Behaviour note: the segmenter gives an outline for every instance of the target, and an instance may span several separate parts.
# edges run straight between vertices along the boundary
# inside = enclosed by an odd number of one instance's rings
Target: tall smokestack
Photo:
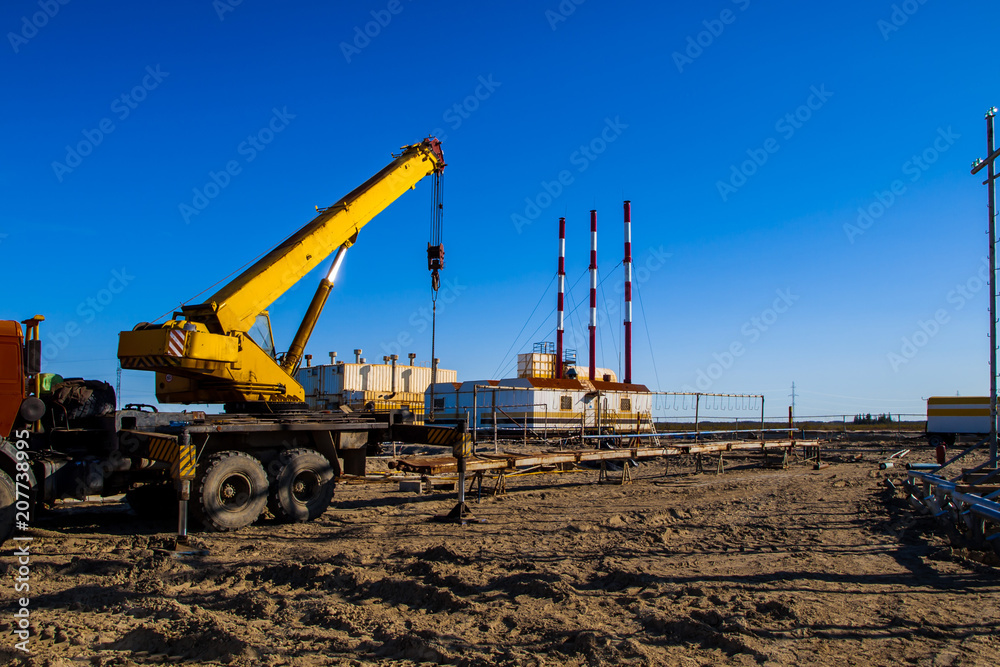
[[[563,358],[564,314],[565,268],[565,218],[561,217],[559,221],[559,241],[558,274],[557,317],[556,348],[556,378],[561,379],[563,375]]]
[[[596,378],[596,337],[597,315],[597,223],[596,210],[591,210],[591,251],[590,274],[590,310],[589,333],[590,352],[589,359],[589,379],[593,382]]]
[[[624,243],[625,255],[624,259],[625,281],[625,309],[624,332],[625,336],[624,347],[625,360],[624,383],[632,383],[631,361],[632,325],[632,266],[631,245],[631,215],[630,200],[625,200],[624,205]]]

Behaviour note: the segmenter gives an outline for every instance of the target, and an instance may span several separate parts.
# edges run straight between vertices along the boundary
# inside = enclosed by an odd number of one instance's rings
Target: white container
[[[954,435],[963,434],[986,435],[990,433],[990,397],[931,397],[927,399],[927,425],[926,429],[928,435]]]
[[[374,400],[385,400],[412,403],[418,406],[423,403],[423,395],[431,381],[432,369],[425,366],[410,366],[396,363],[395,372],[395,384],[393,384],[393,369],[391,364],[374,364],[338,363],[299,368],[296,378],[305,390],[306,400],[313,410],[331,410],[343,405],[354,405]],[[457,371],[438,368],[438,381],[453,382],[457,379]],[[397,396],[391,396],[394,386]]]

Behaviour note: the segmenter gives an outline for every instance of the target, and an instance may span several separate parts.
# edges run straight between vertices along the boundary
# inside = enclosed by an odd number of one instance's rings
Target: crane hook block
[[[427,251],[428,265],[428,269],[431,271],[436,272],[444,268],[444,254],[443,245],[432,245],[428,243]]]
[[[427,251],[428,263],[428,268],[432,273],[432,288],[435,292],[439,290],[440,282],[439,271],[444,268],[444,255],[443,244],[433,245],[428,243]]]

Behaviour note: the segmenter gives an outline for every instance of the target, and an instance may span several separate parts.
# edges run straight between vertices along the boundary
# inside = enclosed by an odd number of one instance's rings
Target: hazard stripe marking
[[[173,467],[174,477],[177,479],[193,479],[195,475],[196,463],[196,450],[194,445],[187,445],[180,448],[178,460]]]
[[[122,358],[122,364],[123,368],[153,368],[167,366],[178,366],[182,362],[179,358],[156,356],[150,357],[138,357]]]
[[[171,330],[169,335],[167,351],[167,354],[178,357],[183,356],[185,343],[185,332],[181,330]]]
[[[150,444],[150,458],[163,461],[170,462],[174,461],[174,441],[165,439],[154,439]]]

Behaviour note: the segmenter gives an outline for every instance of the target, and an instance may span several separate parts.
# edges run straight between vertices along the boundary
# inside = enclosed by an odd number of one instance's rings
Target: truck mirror
[[[25,342],[24,353],[24,366],[26,374],[36,374],[41,372],[42,349],[40,340],[29,340]]]

